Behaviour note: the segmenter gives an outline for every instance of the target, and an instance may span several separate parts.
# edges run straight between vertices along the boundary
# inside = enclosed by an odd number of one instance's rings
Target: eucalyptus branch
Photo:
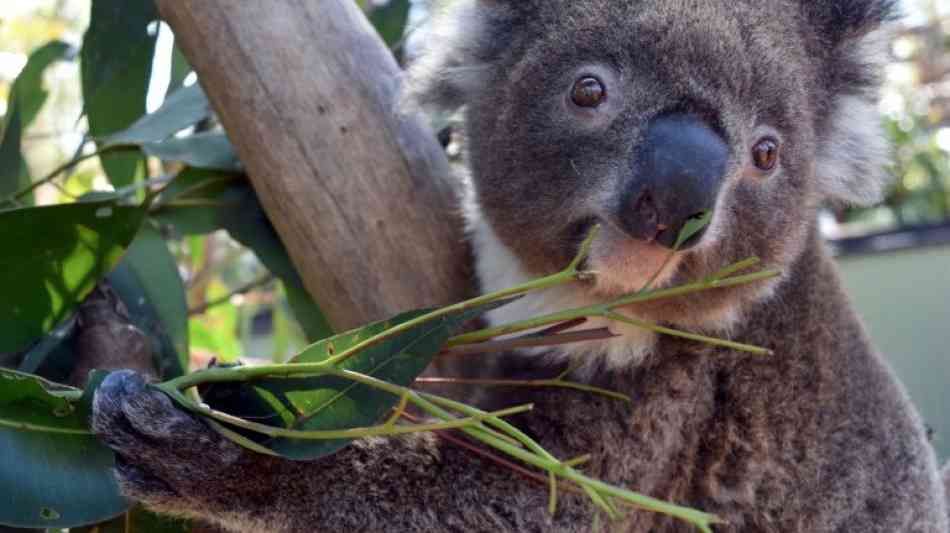
[[[271,274],[266,274],[238,288],[237,288],[226,295],[211,301],[202,304],[194,308],[188,310],[188,316],[194,316],[203,314],[212,308],[226,303],[236,296],[246,294],[256,289],[266,285],[273,281],[276,278]]]
[[[179,405],[186,409],[220,422],[274,438],[287,438],[305,440],[322,440],[353,439],[382,436],[395,436],[414,433],[453,429],[460,429],[473,426],[491,417],[503,417],[530,411],[533,406],[525,405],[438,423],[433,423],[406,425],[395,425],[388,422],[377,426],[339,430],[317,430],[311,431],[287,429],[253,422],[215,410],[204,404],[194,402],[176,390],[172,392],[165,390]]]
[[[645,510],[662,513],[691,523],[705,532],[711,533],[710,525],[720,522],[716,516],[662,501],[602,483],[583,475],[567,464],[558,460],[531,438],[501,418],[498,413],[488,413],[460,402],[425,393],[418,392],[365,375],[334,367],[297,364],[250,367],[211,368],[180,377],[156,386],[185,408],[210,416],[209,408],[187,398],[181,391],[209,383],[249,381],[262,377],[301,376],[300,367],[309,367],[305,375],[328,375],[345,378],[396,395],[406,394],[410,402],[430,415],[448,423],[459,422],[448,410],[457,412],[469,419],[458,430],[516,459],[579,485],[596,504],[612,516],[616,516],[617,512],[607,498],[617,498]],[[505,439],[499,438],[481,424],[489,426],[524,445],[520,447]],[[242,428],[254,423],[240,419]],[[268,430],[282,430],[265,425]],[[449,426],[441,425],[436,429],[445,429]],[[409,426],[415,432],[419,427]],[[230,418],[224,422],[234,423]]]
[[[618,309],[636,304],[689,295],[710,290],[742,285],[774,278],[782,275],[780,270],[766,270],[756,273],[719,279],[711,279],[666,289],[636,293],[618,298],[610,302],[559,312],[514,323],[485,329],[453,337],[446,345],[450,348],[461,345],[482,342],[498,337],[527,331],[584,317],[600,317],[607,318]],[[763,353],[758,348],[757,353]]]
[[[589,254],[594,241],[599,233],[599,227],[595,227],[581,245],[579,253],[566,269],[555,274],[519,285],[442,308],[391,328],[384,332],[358,344],[320,363],[326,365],[335,365],[347,359],[360,351],[420,325],[442,317],[454,314],[488,304],[523,295],[532,292],[566,284],[575,281],[583,277],[583,273],[579,270],[579,265]]]
[[[495,412],[486,412],[457,401],[403,387],[368,375],[340,368],[338,364],[373,346],[434,320],[529,293],[588,279],[595,274],[579,270],[596,236],[596,229],[583,243],[579,253],[565,270],[552,275],[440,309],[389,328],[323,361],[310,363],[205,369],[156,386],[185,408],[210,418],[226,435],[249,447],[268,453],[272,452],[222,425],[237,427],[274,437],[309,439],[345,439],[426,431],[458,430],[508,456],[547,473],[542,480],[549,485],[551,511],[557,508],[559,480],[566,481],[586,493],[593,503],[613,518],[620,514],[611,501],[616,500],[643,510],[661,513],[687,522],[708,533],[712,525],[721,522],[715,516],[645,496],[589,478],[574,469],[590,457],[564,461],[557,459],[530,437],[502,418],[528,410],[531,406],[521,406]],[[357,385],[367,386],[400,398],[394,414],[378,426],[331,431],[309,431],[264,425],[217,411],[185,395],[199,385],[224,382],[251,382],[261,379],[305,378],[323,376],[341,378]],[[597,317],[720,346],[756,353],[770,353],[762,348],[675,330],[622,315],[618,309],[636,304],[762,281],[779,276],[779,271],[769,270],[741,275],[736,273],[759,263],[755,258],[726,267],[704,280],[674,288],[643,290],[606,302],[453,337],[446,346],[450,353],[539,346],[610,338],[613,334],[605,328],[582,331],[566,331],[581,326],[589,317]],[[419,378],[417,384],[452,383],[492,386],[560,387],[598,394],[628,402],[630,398],[622,394],[566,380],[567,372],[553,379],[541,380],[468,380],[445,378]],[[394,424],[410,404],[433,418],[435,422],[405,426]],[[531,331],[536,332],[515,339],[493,340],[501,336]],[[687,238],[680,237],[677,246]]]
[[[441,352],[439,356],[461,356],[502,352],[508,352],[512,350],[534,347],[547,347],[614,338],[618,336],[606,328],[586,330],[566,333],[541,335],[533,334],[511,339],[484,342],[454,347]]]
[[[687,332],[657,325],[649,322],[636,319],[617,313],[607,313],[604,317],[615,321],[624,323],[660,334],[692,340],[711,345],[723,347],[758,355],[772,355],[772,351],[767,349],[747,344]]]
[[[617,392],[601,388],[564,380],[560,378],[541,380],[516,380],[494,379],[476,379],[433,377],[417,378],[415,383],[426,385],[444,384],[469,385],[492,387],[515,387],[538,388],[560,388],[577,390],[611,398],[632,404],[632,399],[627,395]]]

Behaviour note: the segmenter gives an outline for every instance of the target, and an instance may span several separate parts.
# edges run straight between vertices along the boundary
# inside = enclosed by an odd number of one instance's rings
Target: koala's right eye
[[[574,104],[580,107],[589,108],[594,108],[600,105],[607,97],[607,90],[603,83],[598,79],[592,76],[586,76],[575,81],[571,91],[571,99]]]

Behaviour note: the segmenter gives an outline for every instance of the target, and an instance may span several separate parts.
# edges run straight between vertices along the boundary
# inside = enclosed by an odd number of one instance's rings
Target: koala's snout
[[[673,248],[680,230],[689,219],[713,208],[726,170],[729,150],[723,138],[700,117],[690,114],[677,113],[659,116],[650,123],[637,152],[631,180],[622,194],[619,219],[624,230],[634,238],[648,242],[656,242],[668,248]],[[697,234],[680,248],[687,248],[699,241],[701,234]]]

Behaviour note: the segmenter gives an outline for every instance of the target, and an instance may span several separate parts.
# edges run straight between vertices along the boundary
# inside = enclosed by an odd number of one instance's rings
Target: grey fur
[[[487,287],[512,273],[529,277],[561,268],[576,250],[578,223],[608,211],[634,152],[641,126],[658,113],[682,109],[705,116],[728,138],[734,154],[711,229],[701,245],[683,254],[660,282],[670,284],[703,277],[725,265],[753,255],[786,272],[779,281],[630,309],[634,316],[722,334],[775,349],[774,357],[759,358],[669,338],[624,337],[638,356],[598,364],[608,347],[593,345],[579,352],[503,358],[500,371],[507,376],[552,375],[566,363],[561,355],[591,359],[582,379],[633,395],[634,406],[571,391],[502,391],[490,401],[492,407],[532,401],[537,409],[517,422],[560,458],[594,453],[587,473],[653,496],[715,512],[730,522],[717,532],[948,532],[944,487],[918,415],[881,357],[873,350],[839,283],[813,219],[822,200],[869,201],[879,192],[878,154],[865,151],[879,134],[842,118],[841,103],[870,98],[877,79],[866,53],[866,38],[893,14],[891,2],[876,0],[817,2],[810,0],[458,0],[439,46],[415,69],[410,87],[422,104],[450,110],[465,105],[471,180],[468,214],[474,231],[489,232],[498,246],[479,245],[479,275]],[[298,463],[257,456],[236,447],[153,392],[133,373],[111,376],[95,399],[94,427],[119,453],[118,477],[126,494],[160,511],[207,518],[236,531],[589,531],[594,517],[586,500],[565,496],[556,518],[547,515],[545,489],[431,435],[363,440],[320,462]],[[613,234],[596,244],[592,265],[607,280],[538,303],[566,305],[642,282],[623,268],[603,271],[615,249],[644,250]],[[575,116],[563,109],[563,94],[576,74],[594,72],[610,82],[611,100],[598,114]],[[766,177],[751,172],[747,148],[765,131],[783,141],[781,168]],[[632,511],[610,530],[641,532],[686,531],[685,526],[652,514]]]

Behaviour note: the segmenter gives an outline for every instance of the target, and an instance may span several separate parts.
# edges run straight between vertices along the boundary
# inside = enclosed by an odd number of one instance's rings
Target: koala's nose
[[[654,119],[648,127],[634,166],[632,179],[623,195],[619,218],[624,230],[635,238],[649,242],[657,242],[668,248],[673,248],[681,229],[689,219],[713,208],[725,173],[729,152],[726,142],[700,117],[690,114],[668,114]],[[701,232],[692,238],[680,248],[687,248],[700,240]]]

